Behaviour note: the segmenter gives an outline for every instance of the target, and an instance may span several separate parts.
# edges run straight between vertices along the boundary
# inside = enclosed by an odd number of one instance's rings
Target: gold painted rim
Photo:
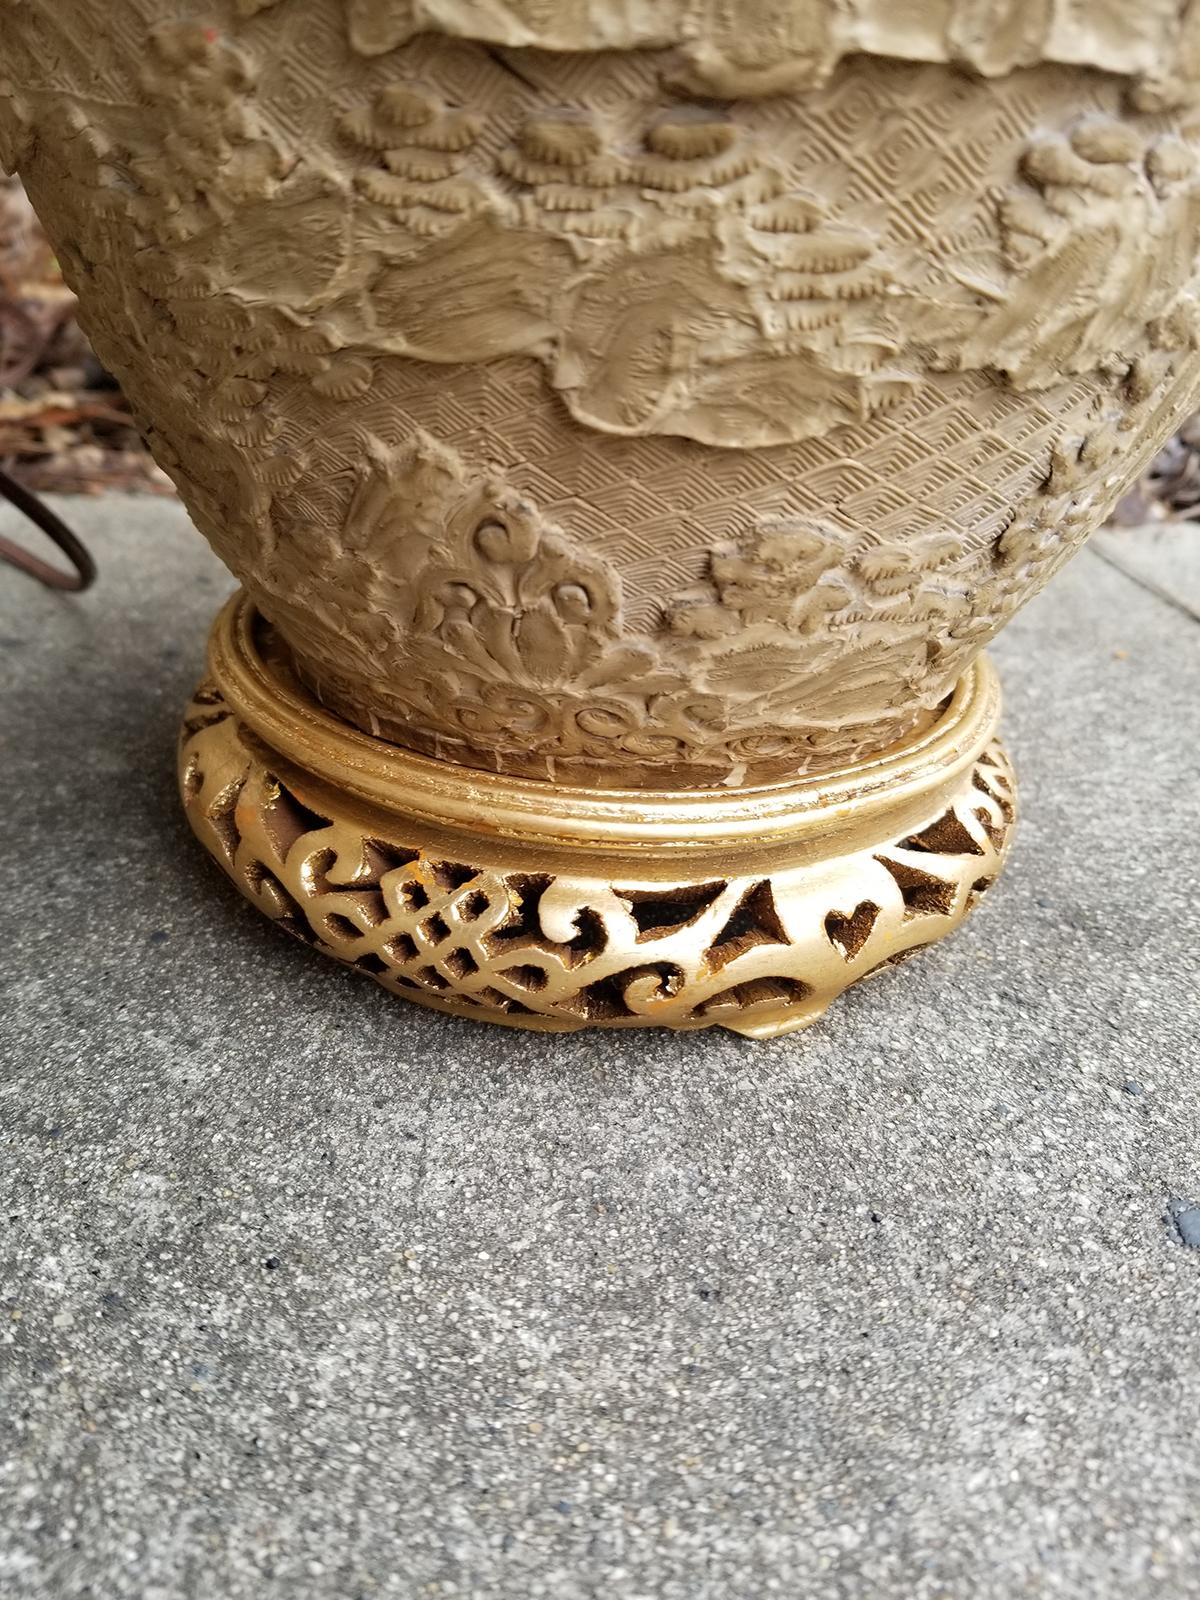
[[[960,680],[936,721],[922,733],[864,762],[790,782],[725,791],[601,790],[507,776],[434,759],[372,737],[330,713],[293,678],[271,668],[258,645],[259,629],[268,627],[244,592],[237,592],[222,609],[213,626],[209,647],[209,669],[235,714],[265,744],[312,775],[382,810],[481,835],[552,840],[563,846],[686,852],[739,843],[753,846],[783,840],[826,838],[954,787],[994,736],[1002,707],[999,680],[989,661],[981,655]]]

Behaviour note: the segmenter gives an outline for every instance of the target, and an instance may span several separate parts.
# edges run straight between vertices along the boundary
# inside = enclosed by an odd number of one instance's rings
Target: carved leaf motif
[[[414,663],[509,684],[527,684],[544,689],[577,682],[581,688],[623,678],[647,661],[647,650],[621,641],[620,592],[615,571],[574,547],[562,533],[500,479],[472,472],[455,454],[421,433],[407,449],[393,453],[374,443],[351,504],[345,543],[392,594],[398,617],[407,627],[407,647]]]
[[[564,660],[570,660],[572,653],[567,631],[553,613],[543,609],[524,613],[517,621],[515,629],[517,652],[523,673],[543,684],[552,684],[560,678]]]

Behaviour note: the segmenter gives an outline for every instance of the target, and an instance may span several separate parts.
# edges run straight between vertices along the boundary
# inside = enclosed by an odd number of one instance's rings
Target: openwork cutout
[[[1013,774],[1000,744],[990,744],[947,802],[899,836],[833,858],[755,870],[639,881],[623,874],[599,875],[596,855],[583,853],[579,874],[532,873],[517,866],[512,846],[479,837],[452,853],[425,828],[381,813],[370,831],[314,791],[301,795],[262,759],[215,686],[200,689],[185,719],[180,760],[181,790],[194,830],[247,898],[288,931],[409,999],[464,1015],[536,1028],[661,1025],[689,1029],[719,1024],[753,1036],[776,1034],[807,1026],[850,984],[952,931],[1000,870],[1015,815]]]

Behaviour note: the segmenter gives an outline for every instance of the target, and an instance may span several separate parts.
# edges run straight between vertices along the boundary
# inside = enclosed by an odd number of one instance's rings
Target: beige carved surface
[[[582,782],[733,783],[832,765],[895,738],[932,711],[978,648],[1081,542],[1196,394],[1200,119],[1188,106],[1193,25],[1164,3],[833,3],[476,5],[469,0],[125,0],[0,0],[0,151],[20,165],[104,357],[121,376],[199,525],[289,640],[308,684],[361,726],[449,758]]]
[[[773,94],[823,84],[842,57],[857,54],[959,64],[990,77],[1046,61],[1141,74],[1155,84],[1176,80],[1181,60],[1195,53],[1200,26],[1194,6],[1163,0],[1007,0],[1003,5],[981,0],[737,0],[505,0],[343,0],[346,22],[353,45],[368,56],[390,51],[427,31],[503,45],[565,51],[678,47],[681,58],[669,76],[702,92],[723,95]],[[240,14],[253,15],[280,0],[240,0]]]

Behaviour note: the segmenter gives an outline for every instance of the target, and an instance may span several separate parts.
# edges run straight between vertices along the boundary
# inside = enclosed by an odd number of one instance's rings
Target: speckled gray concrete
[[[409,1596],[648,1600],[1012,1600],[1021,1595],[1194,1598],[1200,1591],[1200,1258],[1164,1220],[1171,1197],[1200,1198],[1198,628],[1183,614],[1087,553],[1011,628],[1000,649],[1025,812],[1007,879],[955,940],[851,995],[811,1034],[760,1045],[727,1035],[592,1034],[551,1040],[446,1020],[403,1005],[273,933],[204,859],[178,816],[171,773],[175,721],[199,668],[204,628],[228,582],[173,505],[113,501],[69,507],[98,550],[102,583],[79,603],[0,571],[3,660],[3,1164],[0,1592],[6,1600],[367,1600]]]

